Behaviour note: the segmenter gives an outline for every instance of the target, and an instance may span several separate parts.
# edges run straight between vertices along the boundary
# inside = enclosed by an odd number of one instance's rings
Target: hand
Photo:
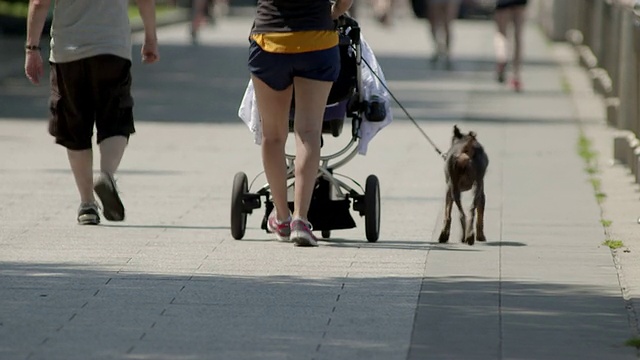
[[[43,75],[44,71],[43,65],[43,61],[41,55],[39,51],[27,51],[25,59],[25,72],[26,76],[33,84],[37,85],[40,83],[40,79]]]
[[[158,49],[157,42],[153,41],[145,41],[142,47],[141,52],[142,58],[142,62],[146,64],[150,64],[159,61],[159,54]]]

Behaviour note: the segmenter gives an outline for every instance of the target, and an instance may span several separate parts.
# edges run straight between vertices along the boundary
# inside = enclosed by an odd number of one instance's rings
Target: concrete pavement
[[[395,26],[386,29],[367,19],[361,21],[364,35],[378,57],[392,91],[434,141],[445,150],[454,124],[477,132],[491,159],[487,180],[486,243],[470,247],[459,242],[456,222],[450,244],[437,244],[444,196],[442,161],[398,107],[394,107],[395,121],[375,137],[366,156],[358,156],[340,171],[362,183],[369,173],[380,177],[382,204],[381,238],[377,244],[366,243],[363,220],[354,214],[358,228],[333,232],[334,239],[322,242],[320,248],[304,249],[273,241],[260,227],[262,208],[249,217],[246,238],[233,241],[229,229],[231,182],[236,171],[246,171],[250,180],[261,171],[259,148],[235,113],[248,79],[245,64],[250,17],[227,17],[204,31],[201,46],[191,47],[185,23],[160,29],[161,62],[152,66],[133,63],[137,129],[120,170],[119,183],[127,210],[127,222],[80,228],[75,223],[76,193],[65,155],[46,134],[46,87],[29,86],[18,67],[0,80],[0,199],[0,359],[638,359],[638,351],[624,342],[638,336],[640,227],[634,221],[640,213],[635,187],[621,168],[608,163],[614,131],[605,126],[603,108],[569,47],[546,42],[532,23],[526,31],[525,93],[516,94],[493,81],[492,23],[461,21],[456,24],[454,71],[429,68],[430,47],[425,24],[401,13]],[[597,179],[606,198],[599,204],[577,147],[580,136],[590,139],[599,159]],[[625,246],[613,252],[602,243],[608,238],[622,240]],[[340,140],[327,139],[327,150],[339,146]]]

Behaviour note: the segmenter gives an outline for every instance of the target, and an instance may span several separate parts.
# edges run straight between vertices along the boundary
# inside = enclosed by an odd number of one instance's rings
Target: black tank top
[[[330,0],[257,0],[257,6],[256,15],[251,33],[288,32],[318,30],[332,30],[336,28],[331,17],[331,4]]]

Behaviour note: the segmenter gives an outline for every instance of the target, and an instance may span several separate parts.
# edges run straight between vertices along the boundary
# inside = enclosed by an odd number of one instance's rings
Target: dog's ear
[[[454,125],[453,131],[454,137],[458,138],[462,138],[463,136],[458,127],[456,126],[458,125]]]
[[[469,134],[469,136],[475,139],[477,136],[476,132],[472,131],[470,131]]]

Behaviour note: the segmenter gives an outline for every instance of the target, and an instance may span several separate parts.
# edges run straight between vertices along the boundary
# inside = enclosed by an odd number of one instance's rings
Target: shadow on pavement
[[[138,60],[138,45],[133,48],[133,81],[132,90],[135,102],[134,114],[137,121],[188,123],[239,123],[237,111],[249,79],[247,67],[248,47],[227,45],[205,46],[185,45],[165,45],[161,47],[161,61],[152,65],[143,65]],[[469,92],[467,87],[449,89],[445,92],[454,96],[442,96],[443,90],[429,83],[438,81],[470,83],[469,72],[475,77],[482,72],[489,82],[494,70],[492,60],[467,58],[456,61],[456,71],[433,71],[425,59],[397,56],[379,56],[378,60],[384,70],[392,92],[416,120],[446,121],[459,120],[460,116],[444,117],[433,114],[433,110],[447,111],[460,106],[459,99],[455,94]],[[3,105],[0,109],[0,118],[46,121],[48,114],[48,68],[41,86],[32,86],[24,76],[20,68],[0,80],[0,97]],[[497,116],[477,117],[470,115],[463,120],[478,121],[508,122],[512,121],[538,123],[563,121],[567,119],[540,119],[533,117],[518,119]],[[529,97],[557,97],[561,92],[537,90],[518,95]],[[394,102],[396,120],[405,121],[406,117]],[[489,96],[501,89],[497,88],[474,93]],[[394,89],[397,81],[403,82],[400,89]],[[506,96],[518,96],[513,93]],[[404,88],[408,82],[409,89]]]
[[[485,279],[453,276],[444,278],[424,278],[421,291],[412,336],[412,346],[407,360],[430,359],[489,359],[514,358],[526,360],[543,359],[597,359],[618,357],[625,354],[631,358],[635,350],[624,345],[630,334],[629,330],[620,327],[621,318],[619,308],[622,301],[618,295],[605,293],[596,287],[573,284],[502,280],[498,281]],[[585,336],[593,331],[611,334],[616,331],[615,337],[608,336],[607,340]],[[526,342],[527,346],[514,346]]]
[[[390,240],[381,239],[377,242],[373,243],[369,243],[364,240],[356,240],[340,238],[333,238],[326,240],[320,239],[322,246],[351,248],[352,247],[356,248],[379,249],[412,250],[455,251],[453,252],[464,251],[480,251],[483,246],[487,246],[498,247],[502,246],[509,247],[519,247],[526,246],[524,242],[508,241],[488,241],[484,243],[477,242],[474,246],[470,246],[462,243],[456,239],[452,239],[447,243],[442,244],[435,241],[426,241],[422,242]]]
[[[512,341],[525,334],[538,334],[520,341],[527,341],[529,353],[509,353],[520,359],[545,359],[546,343],[553,343],[555,339],[588,341],[580,336],[599,328],[606,334],[619,327],[620,313],[610,313],[607,309],[619,309],[620,296],[609,295],[595,287],[560,283],[524,282],[463,277],[409,277],[398,276],[310,278],[272,275],[250,276],[224,275],[217,273],[216,259],[203,260],[198,273],[143,273],[101,270],[99,265],[89,266],[70,263],[0,263],[1,302],[0,358],[60,358],[72,354],[81,354],[87,358],[208,358],[214,354],[219,358],[276,358],[300,347],[314,349],[319,357],[323,354],[320,344],[339,337],[343,352],[397,351],[384,335],[395,319],[384,316],[385,305],[412,311],[416,309],[415,297],[406,293],[417,281],[422,281],[408,359],[433,359],[480,358],[495,358],[504,346],[502,333]],[[551,346],[553,358],[569,358],[581,351],[567,343],[566,347]],[[367,337],[343,332],[340,328],[354,321],[366,324]],[[623,353],[626,332],[622,329],[619,344],[604,344],[601,351]],[[487,333],[468,333],[480,323]]]

